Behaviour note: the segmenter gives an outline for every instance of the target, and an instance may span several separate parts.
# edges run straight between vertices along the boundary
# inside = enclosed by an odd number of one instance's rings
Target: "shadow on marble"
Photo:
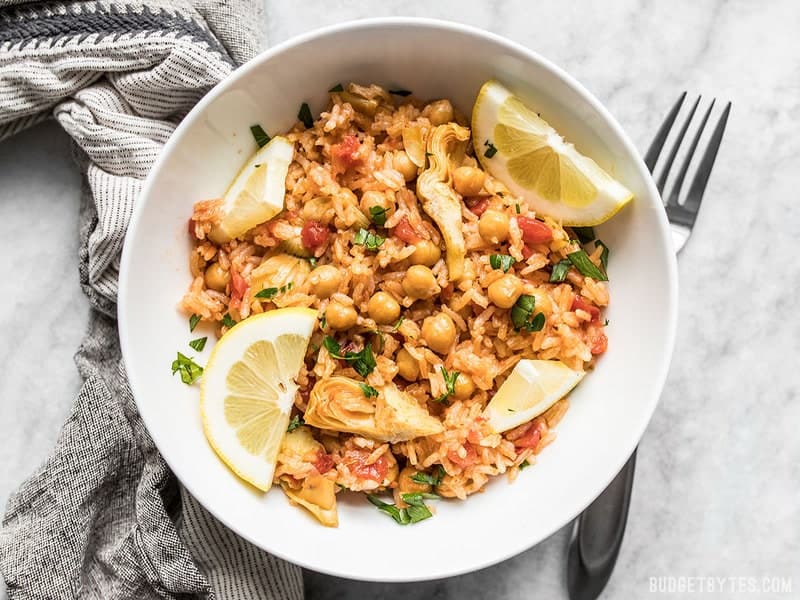
[[[307,600],[347,600],[354,598],[361,600],[387,600],[398,598],[405,600],[483,600],[487,598],[502,598],[506,600],[530,600],[534,598],[564,598],[566,593],[565,569],[566,551],[571,530],[571,525],[560,530],[542,543],[527,551],[491,567],[463,575],[445,579],[424,582],[406,583],[378,583],[354,581],[329,576],[306,570],[304,576]],[[393,556],[390,549],[383,548],[387,561],[402,562],[402,556]]]

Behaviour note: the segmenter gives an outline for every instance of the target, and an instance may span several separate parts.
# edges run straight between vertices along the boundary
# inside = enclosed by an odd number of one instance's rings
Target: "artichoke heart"
[[[314,438],[309,427],[300,426],[292,431],[285,434],[281,444],[280,454],[286,454],[298,459],[313,462],[316,458],[316,454],[320,451],[324,451],[324,446]]]
[[[346,377],[334,376],[317,382],[311,392],[307,409],[304,417],[307,424],[320,428],[363,435],[381,441],[394,443],[443,432],[443,427],[440,421],[432,416],[411,397],[401,391],[391,382],[378,389],[378,398],[367,398],[359,383]]]
[[[279,246],[280,249],[287,253],[297,257],[308,258],[313,255],[311,251],[302,244],[302,226],[289,226],[293,232],[292,236],[282,240]]]
[[[315,516],[319,522],[328,527],[338,527],[338,516],[335,493],[335,482],[319,474],[315,474],[303,479],[302,486],[299,490],[293,489],[286,484],[282,482],[281,486],[287,496],[291,500],[305,508]]]
[[[335,483],[318,472],[303,479],[300,489],[291,488],[286,481],[281,481],[281,486],[287,496],[293,501],[307,509],[324,525],[334,527],[338,526],[338,518],[335,494]],[[279,456],[285,456],[297,460],[309,462],[314,462],[320,451],[324,452],[324,446],[314,438],[309,427],[302,426],[290,432],[286,433],[282,441]]]
[[[303,282],[311,270],[310,265],[308,261],[289,254],[279,253],[267,258],[251,272],[250,281],[250,293],[252,298],[262,290],[268,288],[283,288],[291,283],[296,288]]]
[[[452,171],[463,162],[466,145],[470,135],[469,130],[454,123],[448,123],[434,128],[429,135],[427,145],[430,165],[419,176],[417,182],[417,195],[422,201],[423,209],[433,220],[439,228],[445,243],[447,268],[449,280],[454,281],[460,280],[464,273],[464,265],[466,250],[462,228],[461,205],[460,199],[452,184]]]

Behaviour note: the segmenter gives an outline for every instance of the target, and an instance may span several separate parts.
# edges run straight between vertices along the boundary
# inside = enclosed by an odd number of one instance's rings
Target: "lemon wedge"
[[[286,176],[293,157],[294,146],[286,137],[275,136],[252,156],[240,171],[223,196],[222,215],[221,223],[210,232],[209,236],[215,243],[224,243],[242,234],[253,227],[270,219],[284,208],[285,184]]]
[[[219,456],[238,476],[259,489],[267,491],[271,488],[277,454],[286,431],[297,387],[294,381],[302,365],[317,316],[316,311],[305,308],[286,308],[269,311],[249,318],[232,327],[215,345],[203,375],[200,398],[200,409],[205,434],[210,444]]]
[[[583,155],[544,120],[497,81],[491,80],[483,85],[474,104],[472,115],[473,142],[476,153],[484,169],[503,183],[515,194],[526,199],[536,212],[556,219],[568,226],[589,226],[598,224],[610,218],[634,197],[632,192],[612,177],[591,159]]]
[[[583,377],[585,372],[573,370],[560,361],[523,359],[519,361],[509,376],[499,389],[487,406],[484,412],[484,417],[496,432],[503,432],[527,422],[545,411],[572,390]]]

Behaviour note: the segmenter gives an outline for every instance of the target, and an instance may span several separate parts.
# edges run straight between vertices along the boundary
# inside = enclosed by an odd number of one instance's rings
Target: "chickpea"
[[[463,196],[474,196],[480,193],[483,187],[485,180],[485,173],[481,170],[477,168],[468,166],[463,166],[456,169],[453,173],[453,182],[455,190]]]
[[[464,268],[462,276],[461,281],[472,281],[476,278],[477,274],[476,268],[473,261],[468,258],[464,262]]]
[[[458,400],[464,400],[471,397],[475,390],[475,386],[472,378],[460,372],[456,379],[454,389],[454,398]]]
[[[539,288],[537,288],[529,293],[534,296],[536,312],[543,312],[547,318],[553,313],[553,304],[548,294]]]
[[[414,265],[409,268],[402,282],[402,286],[404,291],[409,297],[417,299],[428,299],[440,291],[440,288],[430,268],[423,265]]]
[[[452,121],[454,117],[454,112],[453,107],[450,101],[446,99],[442,99],[433,102],[428,105],[428,117],[432,125],[436,126],[448,123]]]
[[[223,293],[224,293],[230,280],[230,273],[221,267],[218,262],[212,262],[206,269],[204,275],[205,284],[207,288]]]
[[[509,309],[514,305],[521,294],[523,286],[521,281],[515,276],[510,274],[506,274],[488,286],[488,296],[491,302],[500,308],[505,309]]]
[[[414,252],[410,255],[409,259],[412,265],[424,265],[430,267],[434,265],[441,257],[441,251],[438,245],[435,244],[429,240],[421,240],[414,244],[415,248]]]
[[[337,291],[341,283],[342,276],[339,270],[335,267],[331,265],[322,265],[313,270],[308,278],[313,292],[317,297],[322,299],[327,298]]]
[[[336,330],[342,330],[351,328],[357,323],[357,313],[353,307],[336,302],[332,302],[328,304],[325,314],[327,325]]]
[[[384,325],[394,323],[397,321],[400,315],[400,306],[396,300],[389,294],[380,290],[372,296],[368,302],[368,312],[370,317],[378,324]]]
[[[400,472],[398,478],[398,488],[401,493],[426,492],[431,492],[431,485],[424,483],[418,483],[411,478],[419,471],[412,466],[405,466]]]
[[[402,348],[397,353],[395,359],[398,369],[399,375],[408,381],[416,381],[419,376],[419,364],[406,349]]]
[[[448,352],[455,340],[457,334],[455,325],[451,317],[444,313],[440,313],[425,318],[421,330],[422,338],[433,351],[442,354]]]
[[[360,202],[360,210],[372,221],[372,217],[370,209],[373,207],[379,207],[385,209],[385,214],[386,218],[390,217],[394,212],[395,208],[395,202],[382,192],[369,190],[363,193]]]
[[[406,181],[410,181],[417,177],[418,171],[417,167],[405,151],[396,151],[394,154],[393,165],[395,170],[399,171],[403,176]]]
[[[418,483],[411,478],[418,472],[417,469],[411,466],[405,466],[399,473],[397,480],[397,487],[393,492],[397,507],[404,508],[409,505],[403,501],[402,496],[409,493],[424,493],[432,491],[430,484]]]
[[[481,216],[478,225],[479,235],[487,242],[493,244],[498,244],[508,239],[510,222],[508,215],[503,212],[492,209],[487,209]]]

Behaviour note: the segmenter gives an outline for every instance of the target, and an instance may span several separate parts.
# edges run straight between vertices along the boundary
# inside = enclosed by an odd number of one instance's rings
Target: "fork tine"
[[[657,189],[662,195],[671,168],[680,146],[691,122],[701,98],[699,95],[681,127],[668,156],[657,183]]]
[[[679,201],[679,196],[684,179],[687,172],[695,151],[714,105],[716,99],[712,99],[711,103],[706,111],[691,143],[675,181],[671,192],[667,201],[667,205],[678,205]]]
[[[713,132],[707,148],[702,158],[697,171],[691,185],[685,202],[683,208],[692,214],[694,218],[699,210],[701,201],[712,169],[719,149],[731,108],[732,104],[729,100]]]
[[[670,110],[652,142],[644,157],[644,161],[649,171],[653,172],[658,158],[672,126],[686,96],[688,92],[684,91]]]

